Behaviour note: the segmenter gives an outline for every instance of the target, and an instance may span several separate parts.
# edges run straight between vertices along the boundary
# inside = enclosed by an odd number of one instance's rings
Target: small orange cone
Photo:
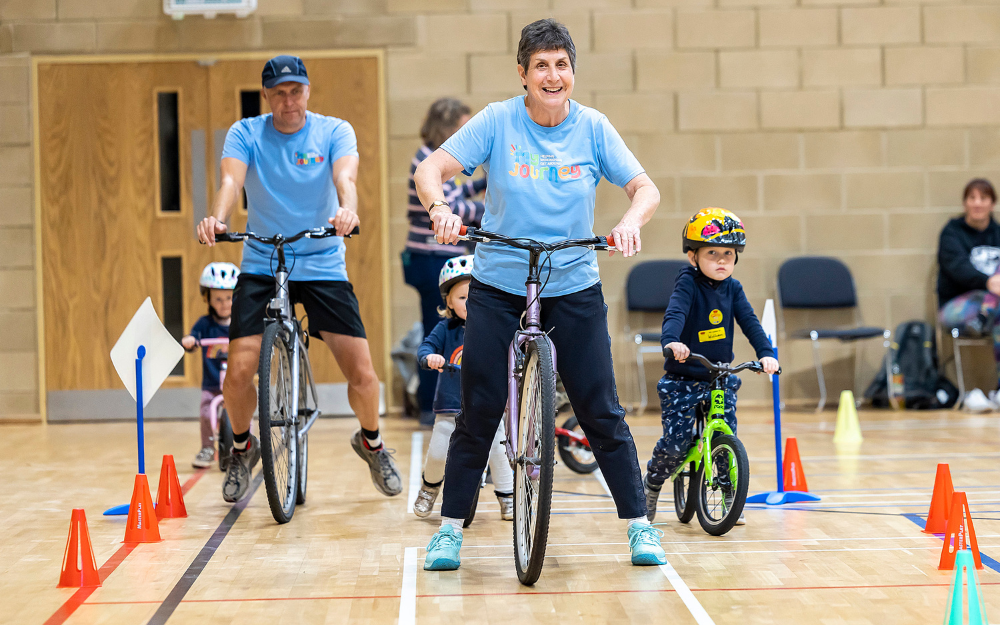
[[[71,516],[71,522],[58,588],[66,588],[101,587],[101,583],[93,551],[84,509],[73,509]]]
[[[981,558],[969,508],[966,493],[958,491],[953,494],[950,513],[948,519],[944,537],[944,542],[939,565],[939,570],[951,570],[955,569],[956,554],[970,546],[975,564],[975,569],[983,569]]]
[[[923,533],[935,534],[945,532],[947,520],[948,520],[954,491],[949,464],[937,464],[937,470],[932,498]]]
[[[158,519],[171,518],[182,518],[187,516],[181,487],[172,455],[164,455],[161,467],[155,512]]]
[[[137,474],[127,520],[124,542],[129,543],[137,543],[160,542],[161,538],[158,529],[158,523],[148,485],[147,476],[143,474]]]
[[[783,464],[783,472],[784,490],[789,491],[808,492],[808,488],[806,479],[799,454],[796,438],[790,437],[786,439],[786,446]]]

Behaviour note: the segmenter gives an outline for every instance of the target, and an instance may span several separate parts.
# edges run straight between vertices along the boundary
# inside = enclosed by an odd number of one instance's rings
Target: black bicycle
[[[258,413],[263,474],[269,506],[276,521],[283,524],[291,520],[296,505],[306,501],[308,450],[308,432],[320,415],[318,397],[308,356],[308,336],[303,330],[301,320],[296,317],[288,289],[288,282],[291,269],[286,266],[285,246],[305,238],[316,239],[337,236],[334,228],[321,227],[306,230],[290,236],[280,234],[264,237],[248,231],[216,234],[216,241],[240,242],[250,239],[274,247],[278,263],[273,273],[275,283],[275,296],[268,304],[258,369]],[[360,232],[356,227],[347,238]]]

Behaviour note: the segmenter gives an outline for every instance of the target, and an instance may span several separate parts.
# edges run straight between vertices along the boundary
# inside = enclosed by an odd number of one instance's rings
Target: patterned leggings
[[[666,373],[658,383],[657,389],[661,402],[661,416],[664,434],[655,445],[652,456],[647,465],[647,480],[654,485],[663,483],[685,458],[691,446],[694,435],[695,409],[701,404],[710,401],[710,383],[682,376]],[[741,380],[735,375],[730,375],[725,382],[725,405],[724,420],[735,434],[737,429],[736,410],[736,393],[741,386]]]
[[[958,328],[964,336],[983,336],[992,335],[994,350],[994,358],[997,365],[997,372],[1000,377],[1000,325],[997,321],[1000,310],[1000,298],[984,290],[975,290],[956,297],[944,304],[938,314],[939,323],[947,329]]]

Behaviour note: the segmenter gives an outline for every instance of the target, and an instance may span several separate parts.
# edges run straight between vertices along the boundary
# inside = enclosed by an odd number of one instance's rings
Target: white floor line
[[[417,566],[417,547],[407,547],[404,551],[403,574],[398,621],[398,625],[415,625]]]
[[[715,625],[714,622],[683,580],[672,566],[668,563],[659,566],[661,571],[682,600],[694,618],[698,625]]]
[[[941,545],[933,545],[931,546],[868,548],[809,549],[748,550],[698,551],[665,552],[666,555],[672,555],[690,557],[723,555],[734,556],[765,554],[814,553],[855,552],[930,551],[941,552]],[[629,553],[620,553],[580,554],[568,554],[554,555],[546,554],[546,558],[629,558]],[[509,559],[511,555],[502,555],[500,556],[474,556],[462,558],[467,560],[494,559]],[[999,545],[980,545],[981,550],[988,548],[995,548]]]
[[[411,437],[411,450],[408,493],[407,500],[407,512],[413,513],[413,507],[417,497],[421,483],[423,451],[422,447],[424,435],[424,431],[413,431]]]
[[[599,468],[592,473],[599,482],[606,493],[610,496],[612,495],[605,478]]]

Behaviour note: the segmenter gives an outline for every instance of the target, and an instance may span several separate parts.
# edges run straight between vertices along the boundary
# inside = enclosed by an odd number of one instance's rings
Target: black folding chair
[[[812,342],[814,362],[818,379],[820,395],[817,411],[822,411],[828,398],[820,352],[820,341],[832,339],[855,344],[855,389],[860,387],[859,380],[861,356],[861,340],[882,337],[885,350],[889,354],[891,331],[884,328],[863,325],[859,312],[853,278],[847,266],[838,259],[827,257],[799,257],[786,260],[779,269],[777,280],[777,291],[781,311],[781,329],[788,339],[807,339]],[[817,310],[851,309],[853,316],[853,324],[846,327],[825,328],[809,327],[787,334],[784,328],[784,309]],[[885,361],[890,400],[895,407],[888,357]]]
[[[662,327],[662,315],[666,310],[678,272],[689,264],[687,260],[655,260],[639,263],[630,271],[626,285],[626,300],[628,313],[659,313]],[[662,350],[660,345],[661,327],[643,329],[636,331],[631,330],[628,315],[624,331],[627,339],[632,341],[636,346],[637,371],[640,397],[639,415],[643,413],[648,404],[644,365],[644,355],[654,353],[662,357]]]

